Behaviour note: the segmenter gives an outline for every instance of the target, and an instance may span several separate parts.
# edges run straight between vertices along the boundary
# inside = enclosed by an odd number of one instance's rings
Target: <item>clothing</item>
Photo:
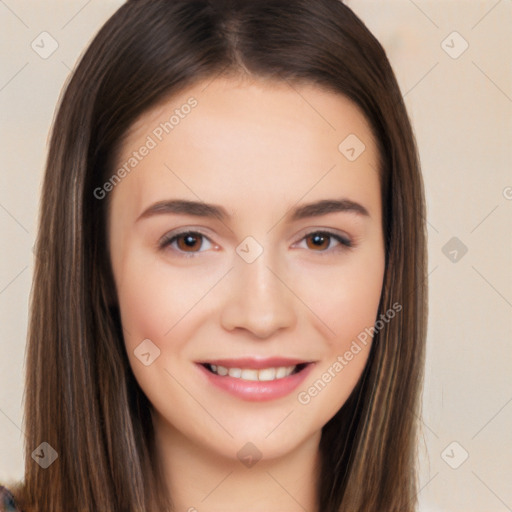
[[[16,506],[13,495],[11,493],[6,487],[0,485],[0,512],[21,512],[21,510]]]

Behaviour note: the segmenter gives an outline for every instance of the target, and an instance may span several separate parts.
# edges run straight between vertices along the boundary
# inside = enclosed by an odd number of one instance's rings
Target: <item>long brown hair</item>
[[[134,121],[151,107],[195,83],[221,75],[315,84],[348,97],[359,106],[374,131],[379,149],[386,265],[378,317],[400,303],[402,312],[376,332],[366,367],[350,398],[322,430],[318,509],[324,512],[413,511],[416,504],[416,452],[427,311],[425,210],[423,186],[414,137],[400,91],[384,50],[358,17],[339,0],[129,0],[104,24],[83,55],[64,91],[53,126],[42,194],[28,334],[24,422],[26,437],[24,481],[12,489],[24,512],[99,512],[161,511],[170,508],[155,459],[150,404],[134,378],[126,355],[106,241],[107,200],[99,201],[92,192],[114,174],[112,166],[118,145]],[[30,455],[44,441],[58,453],[58,459],[45,470]]]

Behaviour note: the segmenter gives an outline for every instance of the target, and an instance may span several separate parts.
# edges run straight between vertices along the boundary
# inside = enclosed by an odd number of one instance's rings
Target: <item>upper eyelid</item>
[[[164,234],[159,240],[159,244],[162,243],[168,242],[168,241],[181,235],[188,234],[198,234],[207,238],[212,244],[213,242],[209,236],[205,233],[198,229],[184,229],[183,231],[173,232]]]
[[[343,238],[348,238],[346,239],[351,240],[351,236],[343,230],[337,230],[333,228],[306,228],[303,230],[301,230],[301,239],[309,235],[317,233],[324,233],[329,234],[333,236],[339,236]]]
[[[319,228],[317,229],[312,229],[302,234],[296,243],[300,242],[309,235],[320,233],[329,235],[335,239],[338,237],[346,240],[347,244],[337,240],[341,245],[345,245],[347,247],[351,247],[354,242],[352,238],[344,233],[339,233],[326,228]],[[158,245],[162,246],[165,244],[169,244],[170,241],[181,235],[188,234],[197,234],[205,237],[211,244],[216,245],[210,237],[199,229],[192,229],[188,228],[171,234],[166,234],[159,240]],[[189,254],[194,254],[194,252],[190,252]],[[328,252],[326,251],[317,251],[320,252]]]

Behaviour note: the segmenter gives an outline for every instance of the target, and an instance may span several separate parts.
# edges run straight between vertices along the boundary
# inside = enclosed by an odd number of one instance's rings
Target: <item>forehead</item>
[[[209,81],[205,80],[177,93],[145,112],[128,128],[120,149],[129,149],[136,145],[137,141],[158,129],[160,123],[171,122],[174,137],[184,130],[182,125],[193,124],[195,129],[201,129],[209,136],[203,139],[203,143],[208,143],[216,135],[220,135],[218,130],[211,130],[221,123],[228,124],[235,128],[243,126],[247,129],[249,125],[260,130],[260,137],[266,134],[271,141],[277,131],[280,140],[285,141],[288,134],[296,139],[302,135],[310,138],[313,133],[325,139],[326,143],[335,143],[348,129],[359,133],[366,138],[371,138],[368,143],[374,143],[370,126],[359,107],[344,95],[330,91],[318,85],[307,83],[298,84],[289,81],[261,80],[233,77],[221,77]],[[198,103],[190,109],[191,97]],[[181,122],[187,117],[191,119],[186,124]],[[238,135],[248,135],[247,131]],[[159,138],[157,132],[154,137]],[[222,141],[217,139],[216,144]]]
[[[296,200],[309,191],[324,194],[333,189],[356,191],[370,202],[376,202],[378,193],[378,155],[370,126],[359,108],[346,97],[312,84],[295,85],[288,82],[269,82],[242,80],[231,78],[219,78],[197,84],[175,95],[145,113],[132,125],[120,147],[115,168],[126,164],[140,148],[149,147],[114,193],[130,193],[134,202],[140,207],[164,193],[203,197],[222,202],[234,195],[251,200]]]

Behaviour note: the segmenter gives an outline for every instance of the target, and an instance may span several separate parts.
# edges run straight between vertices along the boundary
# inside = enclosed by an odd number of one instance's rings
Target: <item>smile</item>
[[[231,359],[220,359],[195,363],[205,379],[205,384],[212,389],[218,389],[227,394],[246,401],[265,401],[277,399],[291,394],[304,380],[314,366],[315,362],[308,362],[295,359],[277,357],[261,359],[253,358]]]
[[[260,369],[248,368],[228,368],[224,366],[211,364],[205,364],[206,368],[213,373],[222,376],[226,376],[249,381],[271,381],[283,379],[294,373],[296,373],[305,367],[306,363],[297,365],[273,367]]]

